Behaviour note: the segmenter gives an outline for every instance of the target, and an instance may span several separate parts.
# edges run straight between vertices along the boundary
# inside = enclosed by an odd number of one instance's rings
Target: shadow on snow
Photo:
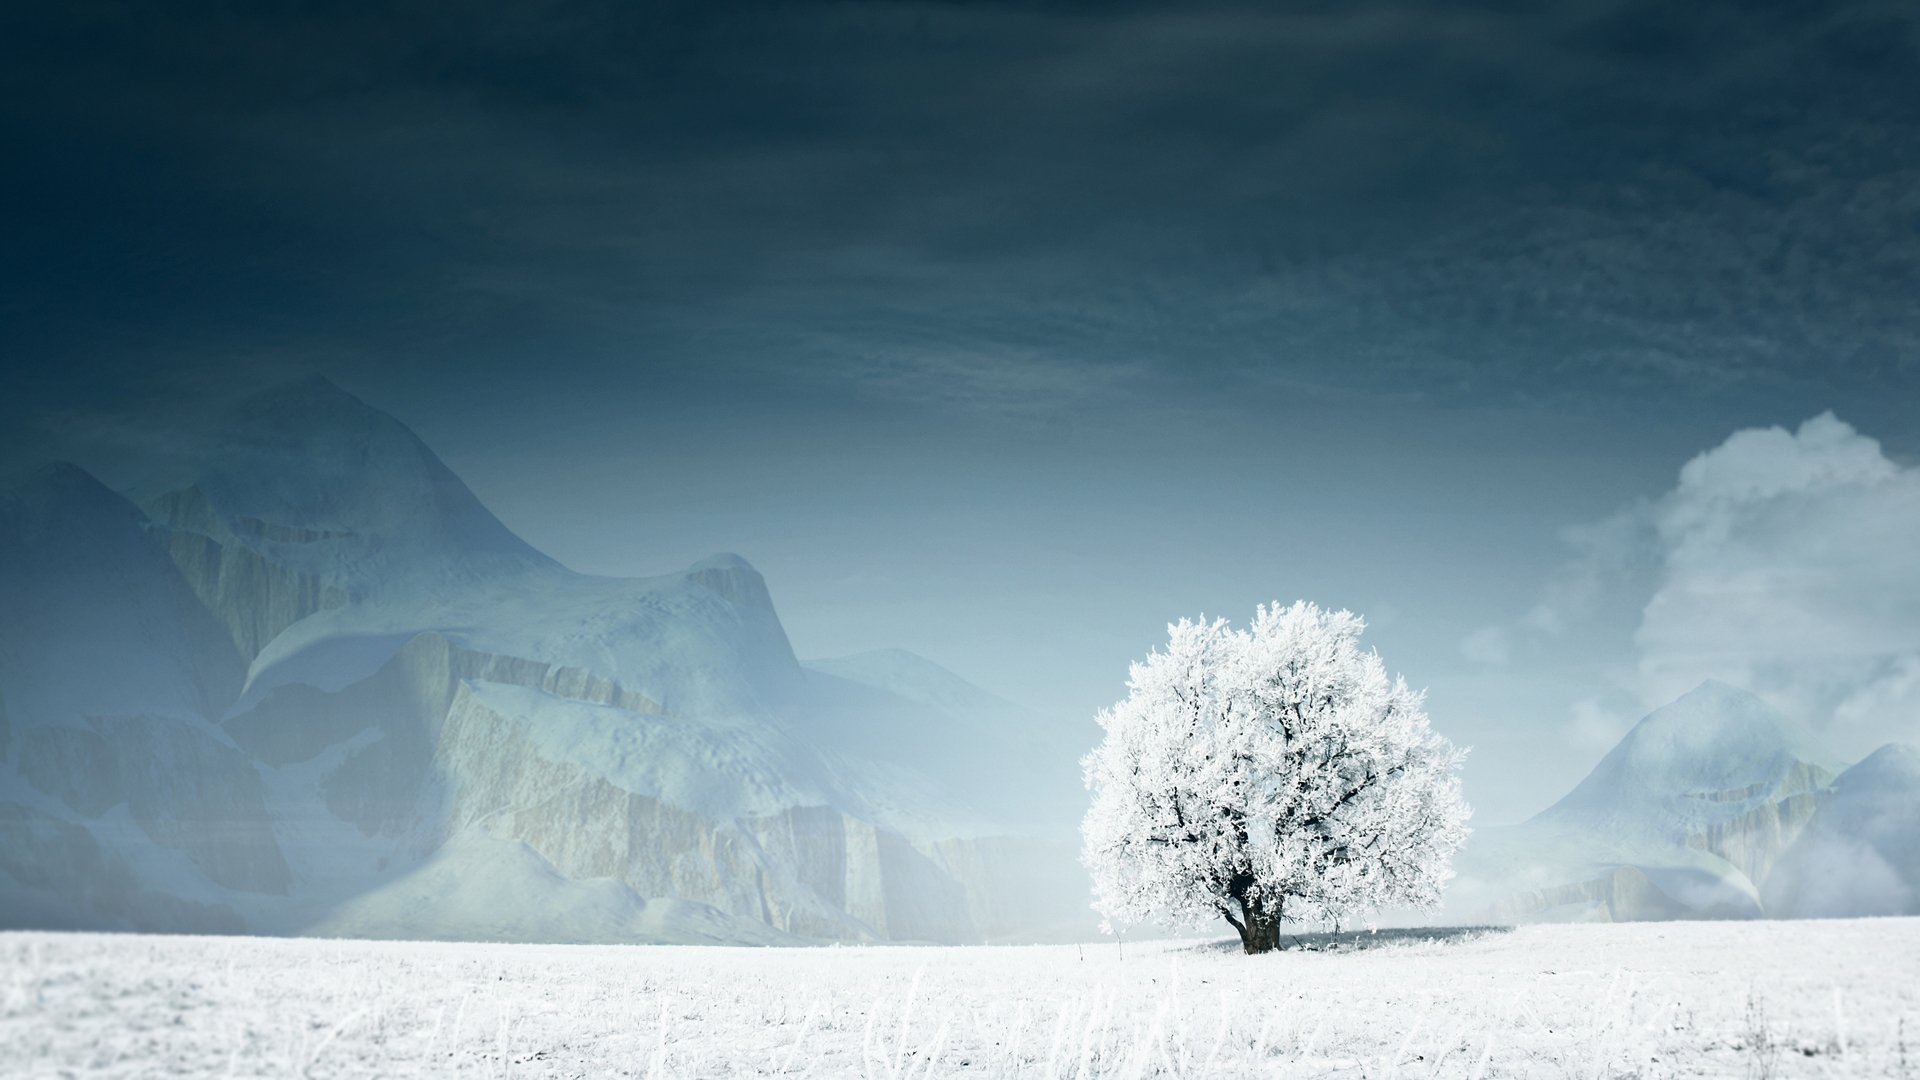
[[[1279,952],[1350,952],[1424,944],[1450,945],[1467,943],[1492,935],[1511,932],[1514,927],[1502,925],[1470,925],[1462,926],[1396,928],[1334,932],[1281,933]],[[1242,952],[1242,944],[1236,937],[1194,943],[1186,952]]]

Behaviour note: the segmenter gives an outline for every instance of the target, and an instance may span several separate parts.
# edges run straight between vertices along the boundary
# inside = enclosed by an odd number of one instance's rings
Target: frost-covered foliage
[[[1421,694],[1387,674],[1377,654],[1360,649],[1361,617],[1304,603],[1260,607],[1249,629],[1235,630],[1223,620],[1174,623],[1165,649],[1132,666],[1129,697],[1097,717],[1107,737],[1083,762],[1093,801],[1083,825],[1085,863],[1094,876],[1098,909],[1110,924],[1153,920],[1200,924],[1222,917],[1235,926],[1249,953],[1273,948],[1282,918],[1303,921],[1352,919],[1389,906],[1432,906],[1449,878],[1451,857],[1465,840],[1468,813],[1456,774],[1464,753],[1430,729]]]

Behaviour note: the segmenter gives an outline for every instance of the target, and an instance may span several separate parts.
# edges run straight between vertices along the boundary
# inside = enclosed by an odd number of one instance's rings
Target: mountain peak
[[[137,508],[82,467],[67,461],[55,461],[0,479],[0,504],[10,504],[16,527],[24,533],[56,521],[68,528],[86,527],[82,523],[113,519],[121,523],[137,523],[143,519]]]
[[[764,578],[746,559],[734,553],[718,553],[693,564],[684,572],[687,578],[707,587],[731,602],[742,606],[772,611],[773,605]]]
[[[0,494],[17,499],[34,499],[56,496],[61,493],[96,489],[106,490],[94,476],[82,467],[66,460],[56,460],[25,469],[8,473],[0,482]]]
[[[1645,715],[1572,792],[1545,813],[1549,816],[1610,806],[1623,808],[1669,798],[1688,798],[1760,788],[1777,783],[1797,768],[1823,763],[1808,734],[1752,693],[1716,680],[1709,680],[1674,701]]]
[[[1708,677],[1693,689],[1677,698],[1673,704],[1689,701],[1727,703],[1745,707],[1750,703],[1765,709],[1765,703],[1757,695],[1716,678]]]
[[[246,396],[226,410],[222,429],[226,435],[258,438],[275,443],[317,437],[376,436],[413,438],[411,431],[398,420],[321,375],[308,375],[269,385]]]
[[[1884,745],[1842,774],[1838,786],[1842,789],[1858,784],[1886,784],[1894,782],[1920,787],[1920,747],[1907,743],[1895,742]]]
[[[700,560],[689,567],[689,572],[714,570],[726,572],[743,571],[753,573],[757,573],[748,560],[737,554],[730,552],[720,552]]]
[[[148,503],[148,510],[170,526],[211,533],[221,542],[276,537],[325,538],[325,543],[281,544],[276,557],[299,563],[301,571],[326,575],[360,566],[372,573],[371,559],[385,563],[384,577],[406,572],[406,567],[476,555],[508,558],[520,564],[551,563],[510,532],[405,424],[319,375],[271,385],[240,400],[208,433],[204,460],[183,485]]]
[[[1798,742],[1805,741],[1794,725],[1757,695],[1716,679],[1708,679],[1675,700],[1648,713],[1629,733],[1623,742],[1656,737],[1709,738],[1731,731],[1766,739]]]

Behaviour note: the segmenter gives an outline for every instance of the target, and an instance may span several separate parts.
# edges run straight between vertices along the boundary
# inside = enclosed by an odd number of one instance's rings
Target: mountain
[[[77,909],[90,918],[138,929],[238,930],[241,921],[227,905],[185,895],[171,886],[178,876],[208,882],[215,892],[236,889],[271,894],[285,891],[289,874],[266,813],[266,792],[250,763],[206,717],[240,686],[245,663],[196,599],[138,509],[77,468],[60,464],[14,480],[0,495],[0,772],[0,912],[9,924],[66,923]]]
[[[1843,773],[1801,834],[1780,860],[1764,889],[1768,911],[1783,916],[1920,915],[1920,748],[1899,743],[1887,745]]]
[[[1860,875],[1827,877],[1828,896],[1817,900],[1804,882],[1814,866],[1839,866],[1864,853],[1852,839],[1871,821],[1878,829],[1864,848],[1887,853],[1886,867],[1912,881],[1914,844],[1920,837],[1920,783],[1907,750],[1890,747],[1836,778],[1836,771],[1811,734],[1744,691],[1712,680],[1640,721],[1565,798],[1521,826],[1479,829],[1459,858],[1459,878],[1448,905],[1453,916],[1470,919],[1628,919],[1777,916],[1818,913],[1867,914],[1883,890]]]
[[[199,463],[135,504],[71,465],[23,478],[0,501],[0,925],[626,941],[973,940],[1059,936],[1091,922],[1070,842],[1078,783],[1071,747],[1038,719],[905,652],[803,666],[795,659],[765,580],[745,559],[724,554],[654,579],[575,574],[518,539],[406,426],[327,382],[306,379],[248,398],[203,437]]]

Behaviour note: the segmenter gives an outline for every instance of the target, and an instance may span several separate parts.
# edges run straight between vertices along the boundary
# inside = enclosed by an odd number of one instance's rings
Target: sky
[[[414,427],[512,529],[576,570],[646,576],[735,550],[761,568],[803,657],[905,646],[1062,722],[1081,723],[1123,693],[1126,669],[1182,614],[1245,619],[1259,602],[1303,598],[1362,611],[1387,665],[1426,688],[1436,728],[1473,747],[1467,788],[1486,823],[1523,818],[1568,790],[1636,716],[1709,676],[1739,682],[1825,730],[1845,759],[1912,732],[1920,715],[1920,478],[1920,13],[1904,3],[1358,2],[1290,4],[978,3],[61,4],[0,11],[0,196],[10,220],[0,255],[0,449],[10,465],[66,457],[130,486],[202,415],[264,384],[316,371]]]

